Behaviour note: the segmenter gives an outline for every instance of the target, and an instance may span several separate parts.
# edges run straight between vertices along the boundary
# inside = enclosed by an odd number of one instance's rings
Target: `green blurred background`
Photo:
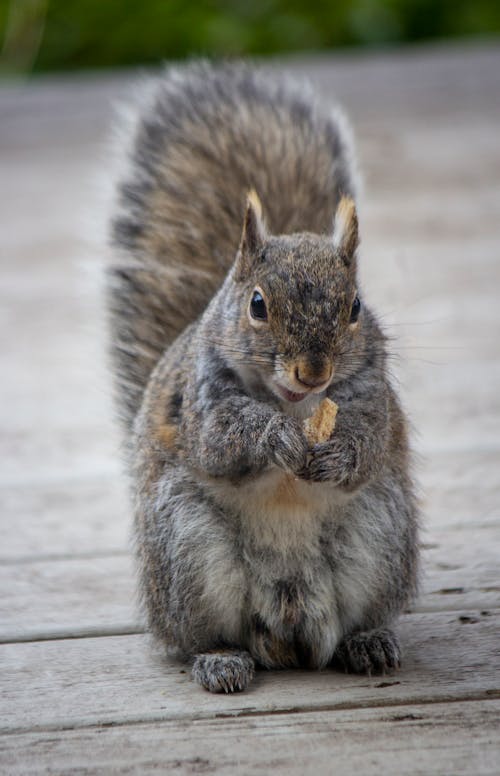
[[[221,56],[274,54],[295,51],[315,51],[345,46],[377,46],[414,41],[472,36],[494,36],[500,34],[500,0],[254,0],[127,0],[0,0],[0,37],[2,69],[4,73],[24,73],[156,63],[163,59],[176,59],[194,55]]]

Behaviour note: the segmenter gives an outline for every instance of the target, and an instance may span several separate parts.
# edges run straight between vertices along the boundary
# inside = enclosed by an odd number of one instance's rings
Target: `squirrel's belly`
[[[346,500],[346,496],[338,492],[327,483],[309,483],[275,468],[264,473],[258,478],[247,483],[232,485],[227,483],[210,486],[212,493],[222,507],[238,515],[241,521],[242,530],[250,536],[255,544],[272,546],[275,551],[287,551],[293,547],[303,547],[317,538],[322,519],[336,510]]]
[[[337,600],[334,578],[320,557],[305,553],[302,563],[292,564],[290,568],[280,567],[279,562],[271,564],[265,569],[265,563],[256,561],[256,573],[250,581],[247,600],[248,634],[248,648],[253,656],[263,665],[269,668],[300,667],[321,668],[330,662],[343,631],[337,608]]]
[[[334,521],[342,512],[342,505],[349,499],[328,483],[308,483],[276,468],[247,483],[236,485],[215,482],[210,484],[211,495],[225,512],[232,513],[238,520],[238,541],[244,558],[246,583],[245,608],[241,613],[244,621],[245,645],[260,664],[270,668],[297,667],[322,668],[328,664],[344,631],[344,627],[338,605],[337,579],[324,552],[321,540],[325,519]]]

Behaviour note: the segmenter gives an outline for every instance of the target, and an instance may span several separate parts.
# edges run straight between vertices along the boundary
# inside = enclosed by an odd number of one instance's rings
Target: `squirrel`
[[[388,373],[385,335],[359,289],[356,269],[358,257],[357,170],[349,126],[342,112],[282,76],[271,78],[248,65],[193,63],[168,70],[154,83],[128,131],[124,167],[118,180],[111,229],[112,256],[107,269],[112,358],[135,504],[135,542],[141,593],[151,630],[171,653],[191,663],[194,680],[213,693],[246,690],[257,668],[336,667],[359,673],[394,671],[400,666],[401,652],[392,624],[416,594],[418,573],[418,518],[406,419]],[[325,442],[309,443],[303,425],[326,396],[339,408],[334,430]]]

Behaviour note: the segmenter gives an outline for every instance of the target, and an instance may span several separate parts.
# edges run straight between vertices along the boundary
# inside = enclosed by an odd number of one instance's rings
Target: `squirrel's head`
[[[318,235],[304,232],[285,236],[272,236],[267,233],[259,199],[253,190],[248,197],[240,246],[231,274],[231,307],[236,306],[237,330],[241,358],[277,396],[288,401],[297,402],[312,393],[322,393],[330,383],[351,373],[362,345],[363,315],[356,282],[356,251],[358,244],[358,222],[353,199],[342,197],[332,220],[332,232],[328,235]],[[235,337],[230,337],[229,348],[234,344]]]

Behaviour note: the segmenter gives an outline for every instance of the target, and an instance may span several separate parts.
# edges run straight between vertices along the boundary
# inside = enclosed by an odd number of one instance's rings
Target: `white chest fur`
[[[229,509],[239,516],[243,531],[255,546],[272,547],[275,552],[287,554],[291,550],[302,549],[315,543],[319,536],[322,518],[333,512],[346,500],[346,496],[327,483],[312,483],[301,480],[274,467],[251,482],[233,486],[226,483],[222,486],[216,485],[211,487],[212,493],[223,508]]]

